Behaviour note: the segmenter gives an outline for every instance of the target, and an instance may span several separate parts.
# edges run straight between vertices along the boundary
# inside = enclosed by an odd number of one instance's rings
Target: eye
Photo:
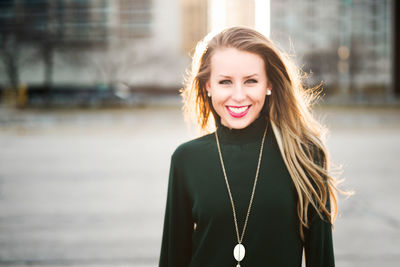
[[[250,79],[245,81],[247,82],[245,83],[257,83],[258,81],[254,79]]]
[[[224,85],[228,84],[231,84],[231,81],[226,79],[227,80],[223,80],[219,81],[219,84],[226,84]]]

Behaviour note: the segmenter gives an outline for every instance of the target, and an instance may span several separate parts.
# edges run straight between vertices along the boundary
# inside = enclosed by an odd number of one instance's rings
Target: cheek
[[[213,104],[221,104],[229,100],[230,95],[228,90],[215,90],[212,94],[212,95],[211,99]]]
[[[212,104],[214,109],[218,111],[219,110],[224,106],[225,100],[220,98],[221,97],[213,97],[211,98],[211,102]]]
[[[266,92],[263,90],[259,90],[257,91],[252,93],[250,97],[251,98],[253,102],[263,104],[265,102],[266,96]]]

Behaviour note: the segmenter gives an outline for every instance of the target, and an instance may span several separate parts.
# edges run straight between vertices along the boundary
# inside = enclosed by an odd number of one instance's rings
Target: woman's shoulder
[[[172,155],[172,158],[176,160],[184,159],[193,157],[193,155],[201,155],[205,153],[209,150],[210,146],[215,144],[215,137],[214,133],[210,133],[188,141],[181,144],[176,148]]]

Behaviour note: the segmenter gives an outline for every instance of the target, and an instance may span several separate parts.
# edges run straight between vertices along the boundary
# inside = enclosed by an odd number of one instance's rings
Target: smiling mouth
[[[245,116],[248,112],[251,106],[252,105],[247,105],[245,106],[226,106],[227,110],[231,116],[236,117],[234,118],[239,118]]]

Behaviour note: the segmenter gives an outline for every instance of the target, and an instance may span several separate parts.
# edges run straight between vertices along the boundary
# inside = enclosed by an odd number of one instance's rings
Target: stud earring
[[[266,95],[271,95],[272,91],[269,89],[266,90]]]
[[[208,97],[211,97],[211,93],[209,91],[207,94]]]

